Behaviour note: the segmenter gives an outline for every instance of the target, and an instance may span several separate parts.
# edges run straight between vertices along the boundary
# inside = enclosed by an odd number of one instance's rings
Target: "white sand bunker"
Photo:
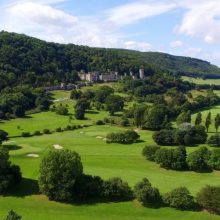
[[[99,136],[95,137],[98,139],[102,139],[104,137]]]
[[[39,155],[37,154],[27,154],[27,157],[38,158],[39,158]]]
[[[63,149],[63,147],[61,145],[55,144],[53,145],[54,149],[59,150]]]
[[[140,131],[140,129],[136,129],[133,131],[138,132]]]
[[[81,131],[80,134],[81,134],[85,133]]]

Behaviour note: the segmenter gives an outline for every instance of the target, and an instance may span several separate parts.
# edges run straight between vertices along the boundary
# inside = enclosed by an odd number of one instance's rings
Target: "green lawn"
[[[183,76],[182,79],[186,81],[188,81],[192,83],[199,84],[205,84],[216,85],[220,85],[220,79],[205,79],[205,80],[201,78],[196,78]]]
[[[187,186],[193,194],[197,193],[199,189],[207,184],[219,185],[220,172],[206,173],[200,174],[193,172],[182,172],[170,171],[160,168],[154,163],[145,160],[141,155],[142,148],[148,144],[152,144],[151,131],[140,131],[142,142],[132,145],[106,144],[103,139],[109,131],[117,131],[123,129],[113,126],[106,125],[104,126],[94,126],[87,128],[37,137],[25,138],[14,138],[5,144],[18,146],[10,152],[12,161],[21,167],[23,175],[26,179],[22,185],[12,195],[4,197],[0,197],[0,218],[3,218],[8,209],[13,208],[24,216],[24,220],[27,219],[37,220],[44,219],[131,219],[145,219],[149,220],[164,219],[202,219],[206,220],[216,219],[220,219],[220,217],[200,212],[181,212],[170,208],[152,209],[145,208],[136,202],[110,203],[71,205],[62,204],[48,201],[44,196],[38,195],[34,180],[37,180],[40,160],[47,151],[52,150],[54,144],[58,144],[62,146],[66,149],[70,149],[78,152],[81,156],[85,173],[95,175],[99,175],[105,179],[115,176],[121,177],[125,180],[132,186],[144,177],[148,177],[153,184],[160,189],[162,194],[178,186]],[[41,158],[30,158],[26,156],[30,153],[38,154]],[[190,148],[187,150],[191,151],[196,148]]]
[[[13,209],[23,216],[23,220],[68,220],[72,219],[81,220],[116,220],[120,219],[127,220],[176,220],[174,219],[189,220],[199,219],[204,220],[220,220],[220,217],[204,212],[184,212],[169,208],[154,209],[142,207],[137,201],[112,203],[65,204],[49,201],[46,197],[39,194],[37,184],[39,165],[42,158],[49,150],[53,150],[53,144],[60,144],[64,149],[70,149],[78,152],[81,156],[84,167],[84,172],[88,174],[98,175],[105,179],[116,176],[123,178],[133,187],[135,183],[139,181],[144,177],[149,178],[153,185],[159,188],[162,194],[180,186],[187,186],[194,196],[206,184],[219,185],[220,173],[216,171],[212,173],[178,172],[170,170],[166,170],[159,167],[155,163],[147,161],[141,154],[142,150],[145,145],[153,144],[152,135],[152,131],[140,131],[141,139],[143,141],[132,145],[110,144],[106,144],[104,139],[107,133],[125,129],[109,125],[99,126],[93,125],[92,127],[58,133],[27,138],[18,137],[12,138],[3,144],[8,146],[10,150],[11,160],[20,166],[23,174],[24,180],[10,195],[0,196],[0,219],[4,218],[9,209]],[[44,112],[31,115],[26,118],[0,122],[0,129],[6,130],[10,136],[20,135],[22,131],[27,131],[31,132],[48,128],[52,130],[58,127],[65,127],[69,122],[69,116],[59,116],[52,112]],[[87,120],[79,121],[74,119],[71,124],[94,124],[94,122],[108,116],[107,112],[90,111],[86,113]],[[58,91],[54,93],[54,100],[69,97],[69,92]],[[72,115],[74,102],[70,100],[62,101],[63,104],[68,104],[70,113]],[[214,116],[220,109],[220,105],[211,110]],[[29,154],[37,154],[40,158],[33,158],[26,156]],[[196,148],[187,148],[188,152],[194,151]],[[130,106],[134,103],[127,103]]]

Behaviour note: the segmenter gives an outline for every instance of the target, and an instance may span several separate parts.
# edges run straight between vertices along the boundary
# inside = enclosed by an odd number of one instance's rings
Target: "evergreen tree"
[[[196,117],[195,124],[196,125],[200,125],[202,121],[202,116],[201,112],[199,112]]]
[[[215,124],[216,134],[218,131],[218,129],[220,125],[220,114],[218,113],[215,118]]]
[[[207,130],[208,133],[209,127],[211,124],[211,112],[209,112],[206,118],[205,125],[205,126]]]

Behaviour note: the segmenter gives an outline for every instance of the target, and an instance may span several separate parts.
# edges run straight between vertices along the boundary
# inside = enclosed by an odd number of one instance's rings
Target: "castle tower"
[[[140,69],[139,71],[139,75],[140,79],[144,79],[145,75],[144,77],[144,69]]]

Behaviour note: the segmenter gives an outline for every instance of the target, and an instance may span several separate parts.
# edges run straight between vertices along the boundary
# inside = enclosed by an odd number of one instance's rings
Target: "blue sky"
[[[62,43],[71,43],[96,47],[123,48],[144,51],[159,51],[178,55],[194,57],[203,59],[220,66],[220,0],[125,0],[54,0],[0,0],[0,29],[8,31],[22,33],[42,39]]]

